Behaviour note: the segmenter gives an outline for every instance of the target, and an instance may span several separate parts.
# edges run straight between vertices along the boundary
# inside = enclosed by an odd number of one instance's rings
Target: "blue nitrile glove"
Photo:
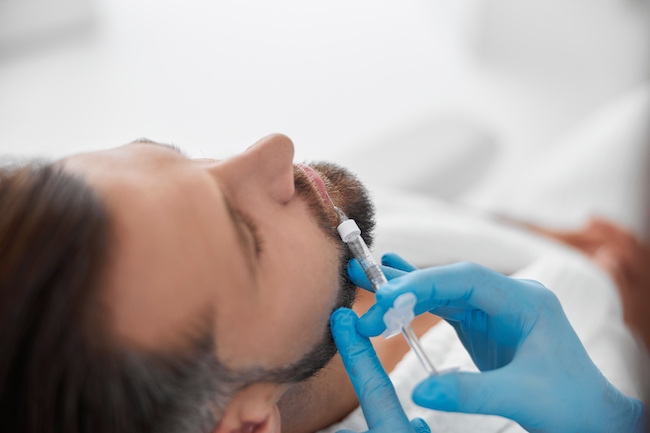
[[[384,330],[383,315],[397,296],[405,292],[413,292],[419,300],[414,313],[419,314],[429,311],[444,318],[453,326],[481,373],[457,372],[425,379],[413,392],[413,402],[425,407],[446,411],[500,415],[514,420],[530,432],[641,432],[644,419],[642,405],[638,400],[626,397],[608,382],[591,360],[565,315],[556,296],[538,282],[511,278],[474,264],[466,263],[417,270],[396,255],[389,255],[381,261],[407,272],[399,275],[399,270],[389,271],[387,277],[392,279],[377,292],[375,305],[358,321],[357,330],[368,337],[378,335]],[[351,262],[348,268],[349,276],[356,285],[368,287],[368,283],[358,263]]]
[[[393,279],[404,275],[407,273],[417,270],[417,268],[409,263],[398,255],[394,253],[387,253],[382,256],[380,268],[389,281]],[[353,259],[348,262],[347,271],[348,275],[351,281],[357,286],[371,292],[375,291],[373,287],[356,259]]]
[[[410,422],[406,416],[399,402],[392,383],[381,365],[368,338],[357,334],[356,325],[358,319],[355,313],[346,308],[340,308],[332,314],[330,319],[332,334],[358,397],[369,428],[368,433],[431,433],[428,425],[419,417]],[[338,433],[348,433],[350,430],[343,430]]]

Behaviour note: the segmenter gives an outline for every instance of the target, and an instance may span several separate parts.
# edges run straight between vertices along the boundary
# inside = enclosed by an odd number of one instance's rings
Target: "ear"
[[[279,433],[281,424],[277,403],[288,388],[287,385],[268,383],[254,383],[238,391],[233,397],[226,408],[220,423],[213,433]]]

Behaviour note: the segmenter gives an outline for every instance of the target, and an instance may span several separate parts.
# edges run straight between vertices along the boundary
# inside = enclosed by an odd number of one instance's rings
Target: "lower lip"
[[[306,165],[300,164],[295,165],[302,169],[316,187],[323,201],[327,203],[332,203],[330,198],[327,192],[327,190],[323,181],[319,174],[312,168]]]

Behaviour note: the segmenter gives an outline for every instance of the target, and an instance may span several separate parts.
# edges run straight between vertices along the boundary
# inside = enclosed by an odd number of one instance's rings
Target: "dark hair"
[[[33,163],[20,168],[0,168],[0,432],[159,432],[208,431],[213,428],[224,406],[241,383],[241,378],[219,365],[214,355],[214,341],[209,332],[195,342],[192,350],[184,354],[142,353],[112,344],[102,324],[102,306],[98,296],[110,244],[110,223],[108,215],[98,195],[81,179],[65,172],[55,165]]]

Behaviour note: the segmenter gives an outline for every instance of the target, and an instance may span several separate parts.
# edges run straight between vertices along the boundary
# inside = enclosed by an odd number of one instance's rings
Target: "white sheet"
[[[471,260],[514,275],[539,280],[557,294],[571,322],[593,360],[607,378],[625,394],[636,397],[640,396],[641,385],[638,373],[640,353],[630,332],[623,322],[621,305],[616,288],[610,278],[580,254],[560,245],[516,228],[512,228],[463,208],[440,202],[430,197],[399,191],[385,191],[376,197],[378,216],[376,256],[388,251],[398,251],[407,259],[420,265],[435,265],[461,260]],[[434,432],[466,432],[487,433],[524,431],[515,422],[499,417],[447,413],[427,410],[414,405],[410,397],[414,385],[425,376],[414,354],[409,352],[390,375],[405,410],[410,418],[418,416],[426,420]],[[422,339],[423,346],[437,367],[444,368],[458,366],[466,370],[477,370],[451,327],[444,322],[428,331]],[[325,430],[331,433],[343,428],[361,431],[367,429],[361,410],[357,409],[342,422]]]

